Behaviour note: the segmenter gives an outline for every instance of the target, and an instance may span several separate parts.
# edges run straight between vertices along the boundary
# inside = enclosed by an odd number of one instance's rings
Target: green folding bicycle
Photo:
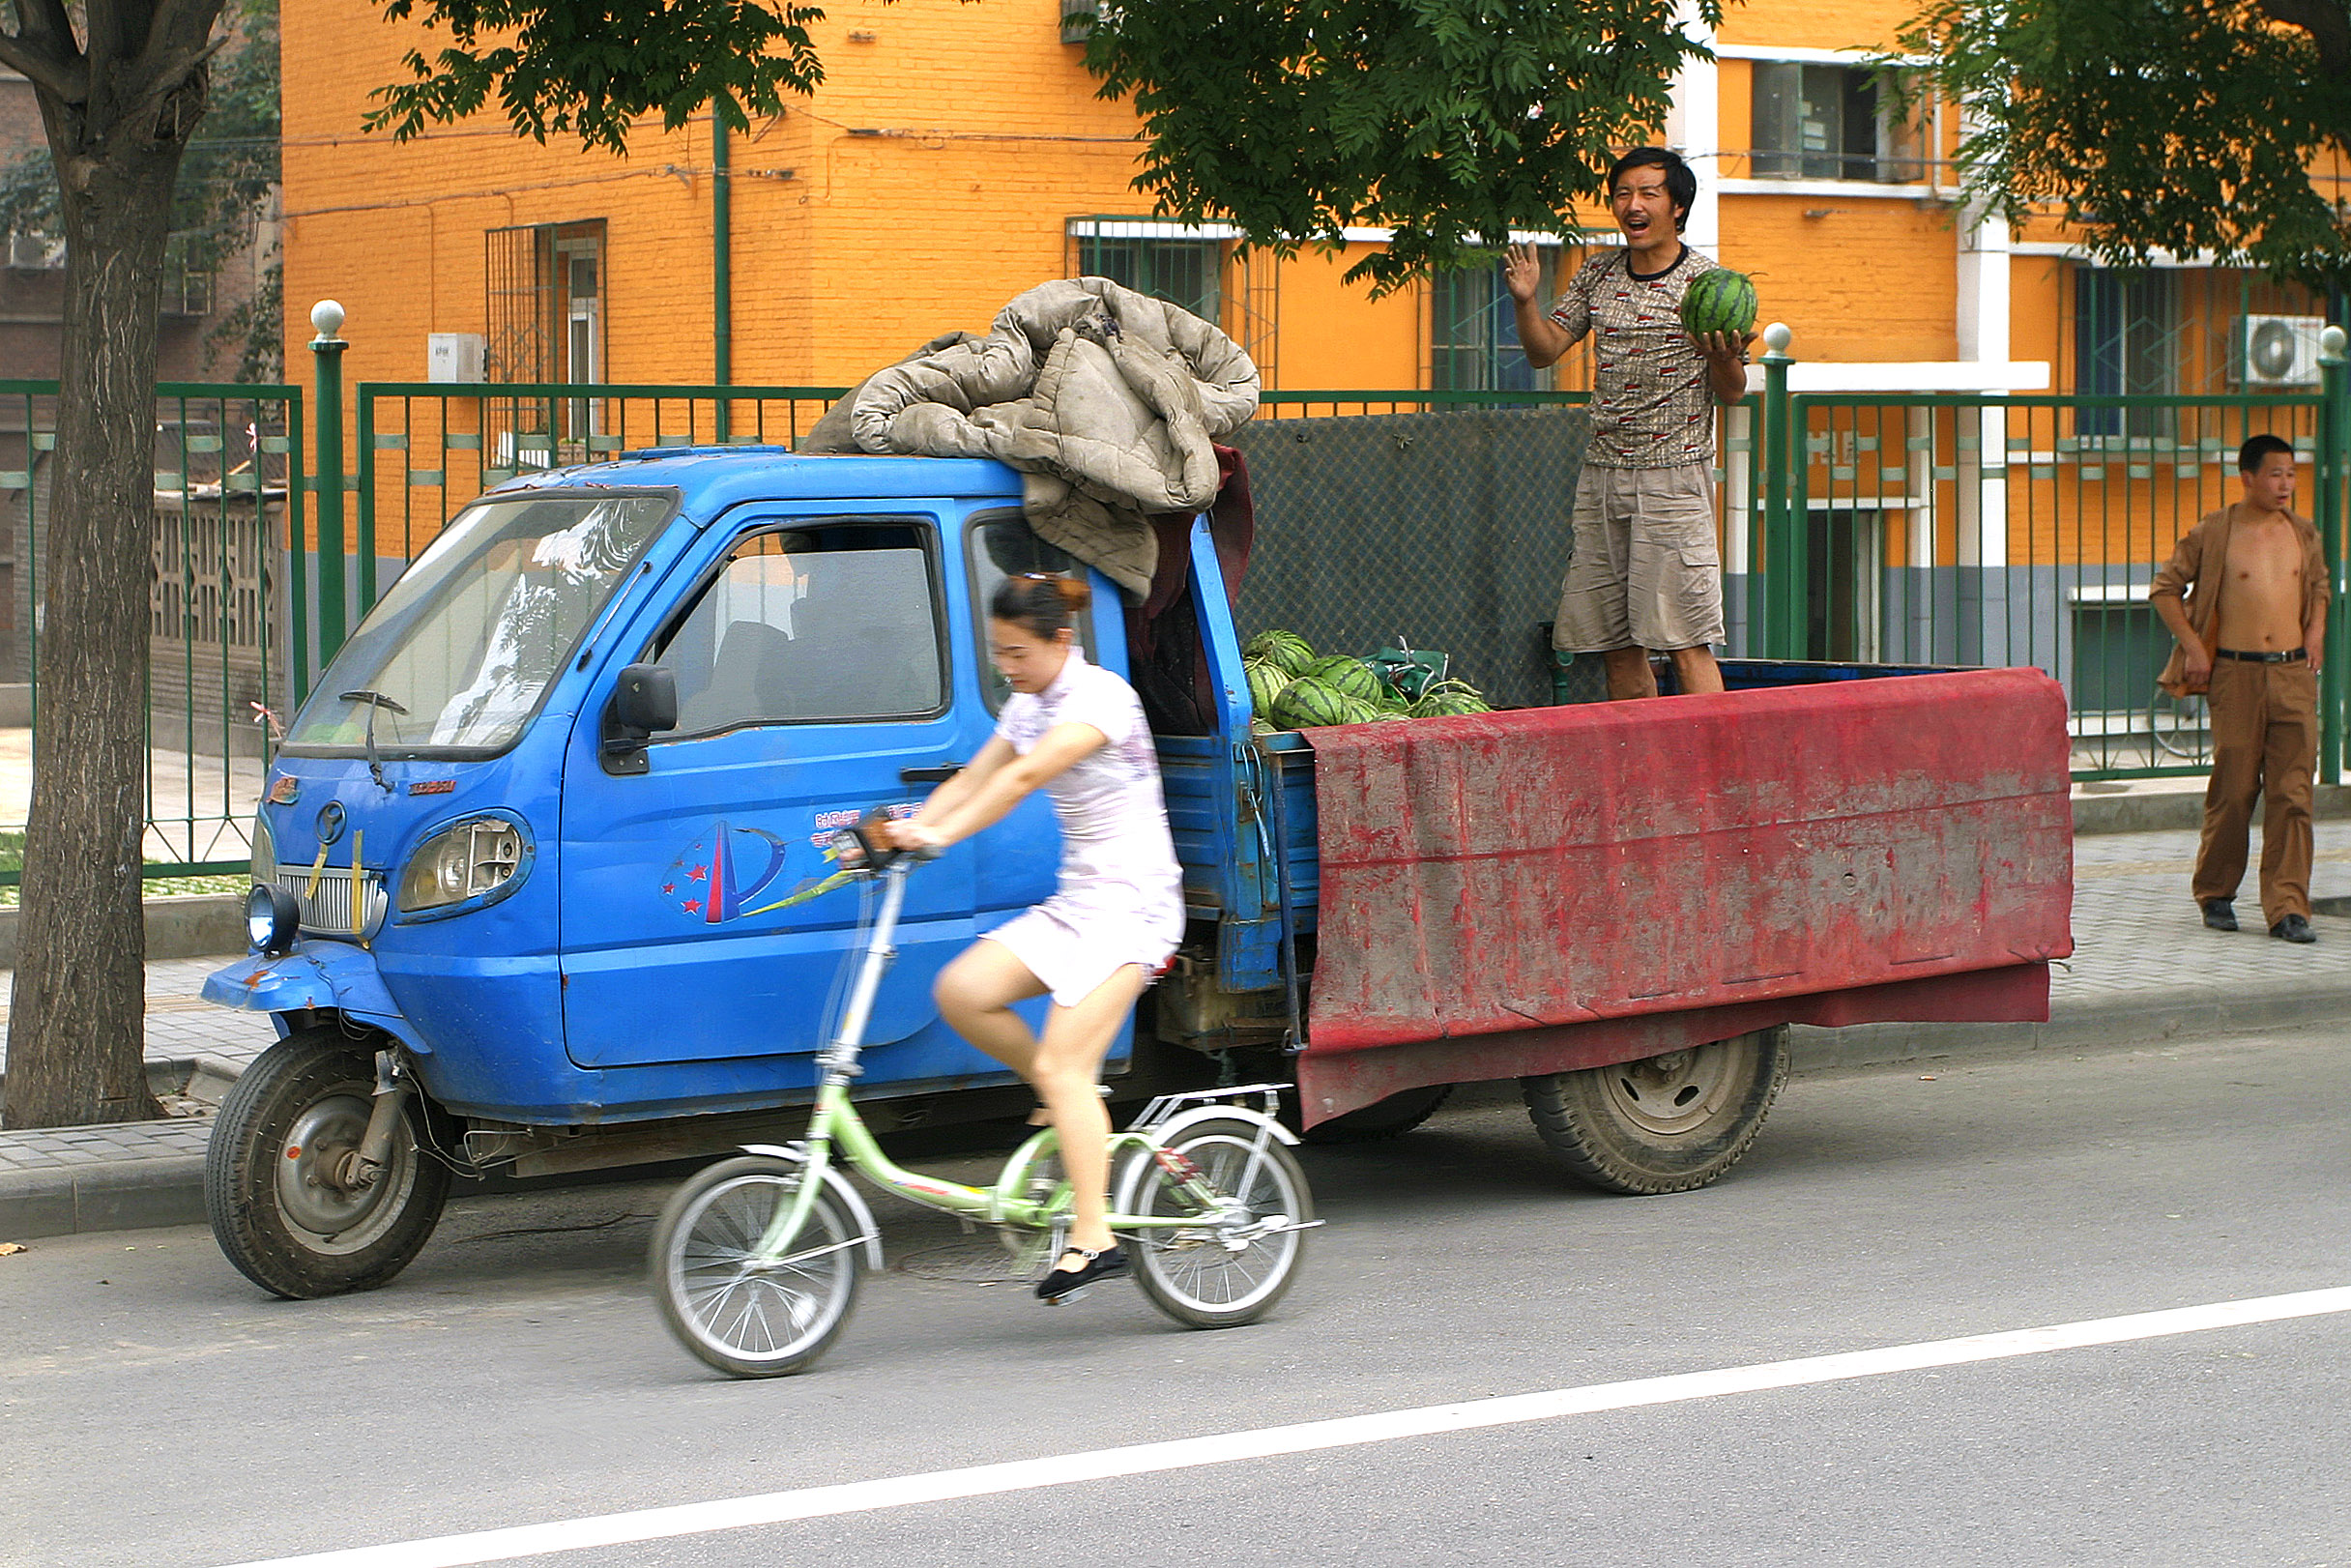
[[[850,1099],[863,1034],[885,969],[914,856],[880,851],[859,834],[867,874],[880,880],[879,911],[850,960],[856,968],[839,1030],[818,1060],[822,1077],[805,1140],[787,1147],[754,1146],[695,1175],[668,1202],[650,1245],[653,1288],[666,1324],[691,1353],[717,1371],[748,1379],[802,1372],[822,1355],[850,1320],[863,1265],[884,1263],[875,1217],[834,1158],[884,1189],[933,1208],[995,1226],[1017,1262],[1036,1267],[1060,1252],[1073,1204],[1052,1129],[1041,1130],[1012,1154],[995,1183],[980,1188],[903,1170],[885,1155]],[[1249,1323],[1269,1311],[1294,1282],[1315,1219],[1308,1183],[1290,1148],[1296,1139],[1273,1118],[1283,1085],[1262,1085],[1159,1097],[1112,1141],[1111,1227],[1133,1256],[1135,1279],[1151,1302],[1183,1324],[1209,1329]]]

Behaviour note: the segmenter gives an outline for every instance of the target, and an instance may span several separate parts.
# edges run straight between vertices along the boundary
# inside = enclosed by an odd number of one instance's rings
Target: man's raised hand
[[[1540,283],[1541,271],[1537,247],[1529,243],[1510,244],[1506,248],[1503,269],[1505,285],[1514,301],[1524,304],[1534,302]]]

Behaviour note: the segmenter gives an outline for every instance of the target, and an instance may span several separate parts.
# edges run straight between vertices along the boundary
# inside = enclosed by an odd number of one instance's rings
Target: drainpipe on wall
[[[713,194],[712,220],[714,384],[723,388],[732,384],[731,189],[729,130],[718,109],[712,110]],[[721,397],[715,405],[715,432],[721,443],[731,438],[731,403]]]

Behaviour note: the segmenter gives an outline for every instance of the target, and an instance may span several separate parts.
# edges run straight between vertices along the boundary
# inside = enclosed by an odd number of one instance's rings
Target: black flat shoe
[[[2201,904],[2203,925],[2210,929],[2221,932],[2235,932],[2240,929],[2238,920],[2233,909],[2233,901],[2228,899],[2209,899]]]
[[[2314,944],[2318,939],[2305,915],[2290,913],[2270,928],[2270,937],[2291,943],[2303,944]]]
[[[1126,1276],[1130,1271],[1129,1260],[1122,1249],[1115,1243],[1108,1249],[1097,1251],[1072,1246],[1063,1249],[1062,1260],[1074,1255],[1086,1260],[1082,1268],[1070,1269],[1056,1266],[1035,1288],[1036,1297],[1049,1304],[1057,1304],[1074,1293],[1102,1281]]]

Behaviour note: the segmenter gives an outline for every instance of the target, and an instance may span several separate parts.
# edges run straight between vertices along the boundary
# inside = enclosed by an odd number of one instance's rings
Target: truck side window
[[[679,737],[769,723],[898,718],[934,713],[943,704],[943,684],[939,614],[927,530],[911,524],[821,522],[751,534],[736,543],[713,580],[655,648],[654,657],[674,671],[679,696]]]
[[[989,712],[999,712],[1011,690],[989,658],[987,633],[988,604],[997,587],[1010,575],[1025,572],[1047,572],[1083,576],[1087,568],[1068,553],[1037,537],[1023,515],[1017,512],[984,514],[972,520],[968,533],[968,558],[981,690]],[[1092,608],[1078,617],[1075,629],[1079,646],[1092,658]]]

